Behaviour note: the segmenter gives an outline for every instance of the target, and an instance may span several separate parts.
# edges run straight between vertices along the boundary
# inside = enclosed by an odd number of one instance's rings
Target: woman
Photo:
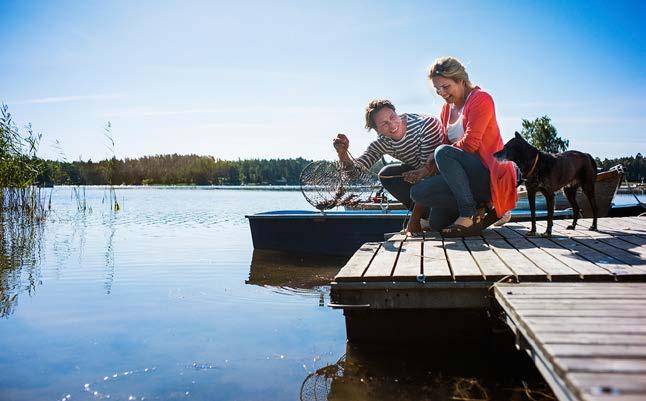
[[[513,164],[508,162],[502,163],[495,160],[493,154],[504,147],[496,119],[494,102],[489,94],[471,83],[463,64],[453,57],[444,57],[435,61],[429,72],[429,78],[438,93],[445,101],[441,114],[441,121],[444,129],[443,144],[435,150],[435,161],[440,174],[436,176],[427,178],[412,188],[411,197],[415,202],[431,208],[430,221],[431,228],[441,230],[444,236],[459,236],[476,235],[482,230],[485,213],[493,207],[497,216],[502,216],[514,207],[517,199],[516,188],[517,175]]]
[[[442,142],[442,130],[440,121],[434,117],[409,113],[398,115],[394,106],[388,99],[375,99],[370,102],[366,108],[365,115],[365,126],[367,130],[374,129],[378,135],[377,139],[370,144],[365,152],[358,159],[353,159],[348,153],[349,141],[345,135],[340,134],[333,140],[333,144],[342,163],[344,168],[366,170],[387,154],[401,161],[401,164],[392,164],[384,167],[379,174],[381,182],[384,188],[409,209],[413,207],[410,195],[413,184],[425,177],[435,173],[433,160],[435,150]],[[426,208],[414,207],[407,231],[416,233],[421,231],[420,218]]]

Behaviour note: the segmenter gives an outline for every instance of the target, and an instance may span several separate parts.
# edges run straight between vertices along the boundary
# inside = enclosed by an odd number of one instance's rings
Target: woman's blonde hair
[[[443,57],[436,59],[430,69],[428,77],[430,79],[436,76],[441,76],[458,82],[463,81],[469,87],[473,86],[469,79],[469,77],[463,64],[456,58],[448,56],[449,57]]]

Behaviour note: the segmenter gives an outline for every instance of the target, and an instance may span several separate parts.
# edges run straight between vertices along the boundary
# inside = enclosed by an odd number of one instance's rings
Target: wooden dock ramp
[[[515,284],[501,283],[495,285],[495,298],[503,310],[506,322],[516,335],[516,343],[519,348],[526,351],[560,400],[611,401],[629,401],[646,400],[646,283],[526,283]]]

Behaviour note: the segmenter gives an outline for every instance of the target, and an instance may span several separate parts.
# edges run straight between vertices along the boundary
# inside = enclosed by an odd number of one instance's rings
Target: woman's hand
[[[345,153],[348,151],[349,145],[349,140],[346,135],[339,133],[335,139],[333,141],[333,145],[337,153]]]

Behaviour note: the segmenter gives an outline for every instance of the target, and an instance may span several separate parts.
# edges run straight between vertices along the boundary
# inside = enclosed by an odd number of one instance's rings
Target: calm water
[[[254,251],[245,214],[278,209],[311,209],[298,191],[226,190],[178,188],[116,189],[122,210],[114,214],[104,202],[105,189],[88,187],[86,197],[90,210],[79,212],[70,187],[54,189],[51,214],[43,225],[32,226],[4,221],[0,274],[0,400],[208,400],[387,399],[528,399],[523,386],[528,384],[535,399],[549,391],[531,365],[523,358],[510,364],[482,354],[469,359],[434,356],[423,351],[404,354],[346,346],[343,312],[324,306],[329,300],[329,282],[345,260],[310,260]]]

